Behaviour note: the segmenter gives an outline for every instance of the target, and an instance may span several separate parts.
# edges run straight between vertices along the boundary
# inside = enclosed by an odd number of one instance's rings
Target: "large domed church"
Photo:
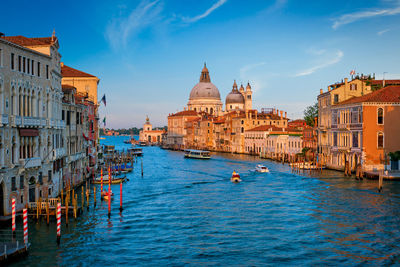
[[[248,110],[252,109],[252,93],[250,84],[248,83],[245,91],[242,84],[239,91],[235,80],[233,86],[232,91],[227,95],[225,103],[225,110],[223,110],[223,106],[218,88],[212,83],[210,77],[209,72],[205,64],[202,70],[199,83],[196,84],[191,91],[187,105],[189,110],[193,110],[197,112],[205,112],[215,116],[219,116],[225,114],[223,113],[230,112],[236,110]]]

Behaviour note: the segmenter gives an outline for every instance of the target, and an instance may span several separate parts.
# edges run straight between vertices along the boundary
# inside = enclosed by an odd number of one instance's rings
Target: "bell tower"
[[[246,91],[244,92],[245,100],[245,110],[251,110],[252,108],[252,92],[251,87],[249,83],[249,81],[246,87]]]

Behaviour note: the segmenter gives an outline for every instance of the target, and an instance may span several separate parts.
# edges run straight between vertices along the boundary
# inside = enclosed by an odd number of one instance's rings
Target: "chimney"
[[[344,81],[345,84],[349,83],[348,82],[348,78],[345,78]]]
[[[275,108],[272,109],[272,114],[276,113],[275,112]]]
[[[323,94],[323,89],[321,87],[320,92],[320,94]]]
[[[64,63],[62,62],[60,62],[61,67],[64,67]]]
[[[277,108],[276,113],[276,115],[279,115],[279,110]]]
[[[283,111],[280,111],[280,118],[282,121],[283,117]]]
[[[331,90],[331,87],[329,85],[328,87],[328,92],[332,91]]]
[[[255,119],[257,119],[258,115],[257,117],[258,112],[259,111],[255,110]]]
[[[285,120],[287,117],[287,112],[285,112]]]

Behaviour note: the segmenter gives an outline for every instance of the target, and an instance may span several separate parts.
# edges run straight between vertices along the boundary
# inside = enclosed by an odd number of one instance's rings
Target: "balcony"
[[[65,156],[66,152],[65,154],[66,151],[65,148],[56,148],[58,149],[53,149],[53,160],[56,160],[61,158]]]
[[[40,118],[34,117],[22,117],[22,125],[25,127],[36,127],[40,126],[41,122]]]
[[[8,115],[6,114],[1,114],[0,119],[0,124],[4,125],[8,125],[9,123]]]
[[[21,159],[20,158],[19,163],[21,167],[26,169],[31,168],[40,167],[41,165],[41,158],[39,157],[33,157],[31,158]]]
[[[80,159],[85,157],[85,153],[83,152],[79,152],[77,153],[76,153],[72,155],[70,155],[68,159],[68,163],[79,160]]]
[[[21,126],[22,122],[21,118],[20,116],[12,115],[11,118],[11,123],[10,121],[11,126],[15,127],[20,126]]]

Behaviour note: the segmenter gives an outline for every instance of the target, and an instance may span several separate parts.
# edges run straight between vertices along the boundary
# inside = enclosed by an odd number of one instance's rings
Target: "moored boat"
[[[203,159],[209,159],[211,158],[210,151],[198,150],[191,149],[187,149],[184,151],[185,153],[184,157],[188,158]]]
[[[258,164],[255,169],[257,173],[258,172],[263,173],[268,173],[269,171],[269,170],[266,166],[259,164]]]
[[[125,177],[115,178],[111,178],[111,184],[118,184],[125,181],[126,179],[126,175]],[[109,183],[108,176],[108,175],[104,176],[103,177],[103,184],[107,184]],[[98,178],[94,179],[93,183],[96,184],[101,184],[101,178],[97,177]]]
[[[131,155],[136,156],[142,156],[143,154],[143,149],[138,147],[131,147],[133,148],[129,148],[128,150]]]

